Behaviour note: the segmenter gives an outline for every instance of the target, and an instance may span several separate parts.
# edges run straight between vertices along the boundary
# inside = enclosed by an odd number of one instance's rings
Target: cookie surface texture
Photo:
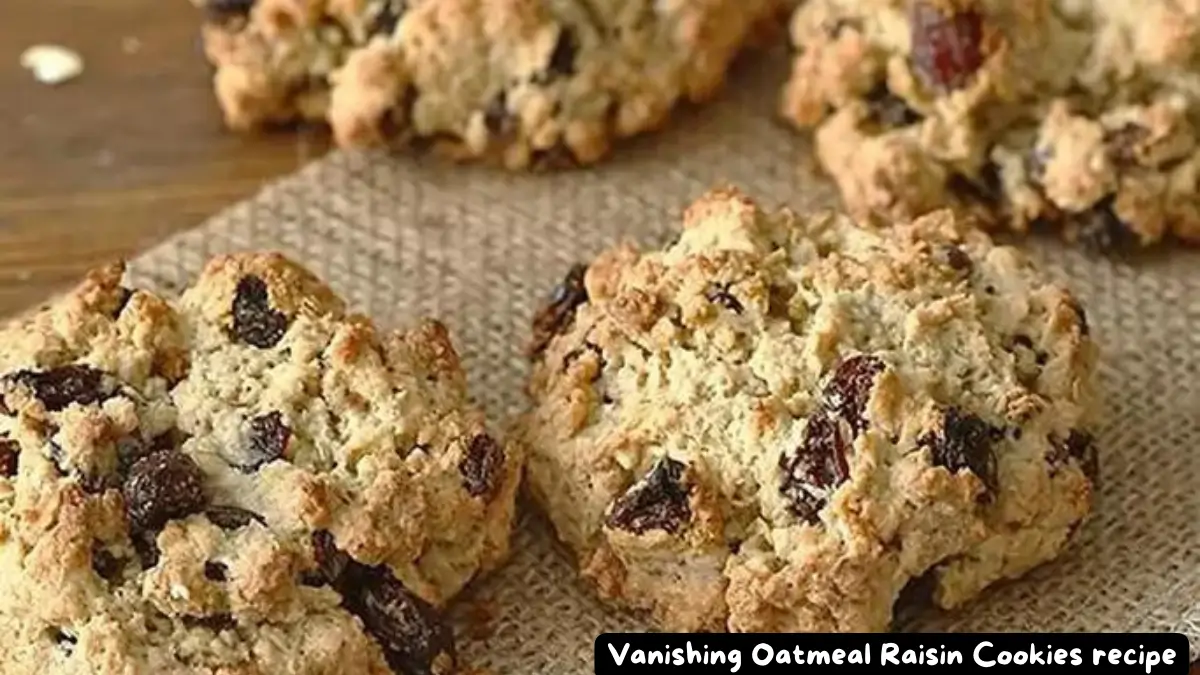
[[[459,159],[485,159],[513,168],[555,168],[595,162],[606,154],[614,140],[661,127],[677,103],[704,101],[718,90],[735,55],[778,16],[781,0],[267,0],[195,0],[208,14],[204,34],[207,56],[215,68],[215,90],[229,126],[242,129],[301,120],[328,121],[341,145],[416,144]]]
[[[863,229],[842,216],[765,212],[740,193],[723,189],[689,207],[678,242],[654,252],[621,245],[571,273],[535,322],[532,406],[522,423],[529,487],[598,594],[622,606],[649,611],[667,630],[802,631],[877,631],[889,628],[898,599],[921,589],[941,608],[957,607],[997,580],[1013,578],[1060,553],[1090,509],[1097,458],[1087,429],[1095,355],[1083,309],[1065,289],[1048,282],[1014,249],[994,246],[982,232],[958,225],[949,210],[883,229]]]
[[[13,675],[149,673],[233,675],[272,674],[439,674],[451,672],[455,657],[452,630],[439,618],[440,608],[477,574],[494,566],[506,555],[521,456],[489,434],[481,415],[467,404],[464,375],[445,328],[432,320],[388,335],[344,310],[342,302],[309,272],[275,254],[241,254],[214,259],[177,302],[121,286],[121,266],[98,270],[66,298],[0,333],[0,672]]]
[[[1044,222],[1062,229],[1067,238],[1106,252],[1165,241],[1200,244],[1200,144],[1200,2],[1167,0],[813,0],[796,11],[790,29],[796,53],[782,105],[783,115],[801,128],[814,129],[819,161],[838,183],[848,209],[857,215],[880,214],[886,219],[907,219],[942,206],[956,206],[994,225],[1022,231]]]

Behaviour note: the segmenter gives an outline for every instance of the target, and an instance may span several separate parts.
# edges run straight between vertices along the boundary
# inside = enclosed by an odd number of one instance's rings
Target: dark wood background
[[[315,131],[247,138],[224,132],[210,92],[210,77],[197,43],[198,12],[185,0],[5,0],[0,21],[0,317],[17,312],[74,283],[82,272],[100,262],[130,256],[170,234],[195,225],[224,206],[254,193],[264,180],[287,173],[327,149],[325,134]],[[39,43],[59,44],[80,52],[87,68],[80,78],[54,88],[38,83],[18,62],[24,47]]]
[[[210,93],[210,76],[197,43],[198,13],[184,0],[4,0],[0,27],[0,317],[17,313],[72,285],[87,268],[115,259],[130,257],[172,233],[194,226],[223,207],[254,193],[264,181],[290,172],[328,149],[327,135],[317,129],[250,137],[225,133]],[[39,84],[19,64],[20,53],[28,46],[40,43],[59,44],[78,51],[86,61],[82,77],[54,88]],[[1200,664],[1191,673],[1200,675]]]

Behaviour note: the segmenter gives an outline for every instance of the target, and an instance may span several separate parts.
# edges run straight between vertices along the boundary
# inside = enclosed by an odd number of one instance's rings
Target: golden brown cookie
[[[857,216],[905,220],[933,209],[951,205],[980,217],[984,223],[1024,231],[1043,222],[1063,229],[1068,237],[1102,251],[1172,240],[1200,244],[1200,144],[1200,2],[1185,0],[811,0],[795,12],[790,30],[797,54],[782,103],[783,115],[801,128],[814,128],[819,161],[837,182],[848,208]]]
[[[396,334],[379,332],[364,318],[346,314],[341,301],[308,271],[275,254],[246,254],[216,258],[177,302],[122,286],[120,265],[97,271],[67,298],[0,333],[0,672],[13,675],[152,673],[198,674],[447,673],[454,662],[453,631],[439,619],[439,608],[476,575],[498,564],[507,551],[521,456],[489,434],[480,413],[468,405],[463,372],[444,326],[430,320]]]
[[[593,163],[606,155],[613,141],[662,126],[677,103],[704,101],[717,91],[733,58],[766,20],[775,20],[779,0],[355,0],[195,0],[210,16],[204,30],[207,55],[216,68],[215,90],[229,125],[237,129],[298,120],[327,120],[343,145],[415,144],[429,146],[459,159],[486,158],[511,168],[548,167]]]
[[[1050,282],[1013,248],[999,247],[945,211],[880,230],[864,229],[843,216],[766,212],[737,192],[710,193],[688,209],[679,241],[659,251],[617,247],[571,273],[535,322],[532,406],[520,427],[528,452],[528,485],[563,541],[576,554],[580,571],[602,596],[622,606],[649,610],[667,630],[804,631],[876,631],[888,628],[902,591],[925,587],[941,607],[959,606],[996,581],[1016,577],[1060,553],[1090,508],[1097,460],[1087,426],[1095,352],[1083,310],[1069,292]]]

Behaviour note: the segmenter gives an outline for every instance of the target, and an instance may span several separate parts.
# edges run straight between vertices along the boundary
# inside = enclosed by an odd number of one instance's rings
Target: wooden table
[[[89,266],[132,255],[170,234],[195,225],[224,206],[255,193],[263,181],[292,171],[328,149],[327,135],[316,129],[254,138],[225,133],[210,92],[210,76],[197,45],[197,13],[183,0],[5,0],[0,30],[0,317],[15,313],[72,284]],[[36,43],[61,44],[82,53],[87,67],[81,78],[59,87],[46,87],[17,65],[22,49]]]
[[[254,193],[264,180],[287,173],[327,149],[325,133],[314,131],[247,138],[224,132],[210,92],[210,77],[197,43],[198,12],[184,0],[5,0],[0,21],[0,317],[15,313],[72,284],[82,272],[100,262],[130,256],[170,234],[195,225],[224,206]],[[38,83],[19,64],[20,52],[34,43],[60,44],[82,53],[87,67],[81,78],[55,88]]]

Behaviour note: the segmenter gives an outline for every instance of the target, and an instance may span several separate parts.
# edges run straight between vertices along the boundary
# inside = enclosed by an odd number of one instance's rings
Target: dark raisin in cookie
[[[495,566],[506,555],[522,456],[489,432],[480,413],[469,404],[462,369],[445,327],[429,320],[403,332],[385,333],[345,311],[341,301],[307,270],[275,254],[242,254],[214,259],[177,301],[122,286],[123,269],[117,265],[92,273],[80,288],[30,320],[0,330],[0,658],[0,673],[18,675],[162,673],[409,675],[448,675],[455,667],[454,632],[440,617],[442,607],[477,575]],[[213,9],[234,12],[234,3],[211,3]]]
[[[875,631],[889,628],[895,601],[910,584],[942,608],[960,605],[1001,579],[1014,577],[1058,555],[1091,504],[1097,454],[1086,431],[1095,353],[1079,303],[1011,248],[1000,247],[946,211],[876,230],[856,226],[851,218],[766,212],[735,191],[710,193],[685,214],[681,239],[662,250],[618,250],[572,276],[589,279],[587,295],[534,358],[530,409],[520,425],[532,493],[601,595],[621,605],[650,611],[668,631]]]
[[[567,168],[598,161],[607,154],[614,141],[661,127],[677,104],[708,100],[718,91],[734,58],[763,26],[782,22],[778,11],[790,0],[600,0],[553,2],[542,0],[379,0],[368,2],[297,3],[290,0],[191,0],[206,10],[204,41],[207,57],[215,67],[214,88],[228,126],[242,130],[304,120],[328,122],[340,144],[356,146],[386,144],[434,149],[455,159],[483,159],[514,169]]]
[[[1200,15],[1198,5],[1167,0],[1109,0],[1105,2],[978,0],[809,0],[796,10],[790,28],[797,55],[782,101],[782,114],[800,128],[814,129],[819,162],[835,180],[850,212],[857,216],[904,220],[947,205],[979,217],[983,224],[1024,232],[1041,223],[1056,226],[1070,239],[1096,252],[1118,252],[1168,239],[1200,244],[1200,97],[1196,96]]]

